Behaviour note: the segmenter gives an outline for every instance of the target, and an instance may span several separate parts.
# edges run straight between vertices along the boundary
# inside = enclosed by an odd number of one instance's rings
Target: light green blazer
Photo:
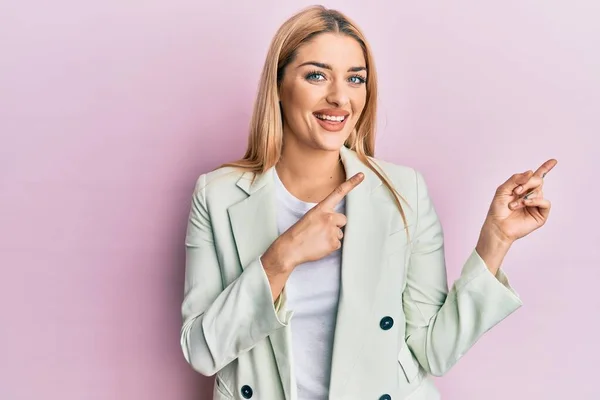
[[[429,375],[440,376],[447,372],[482,335],[522,305],[502,269],[494,276],[474,249],[464,264],[460,277],[448,291],[442,228],[421,173],[411,168],[376,160],[406,202],[402,201],[412,242],[408,243],[402,219],[390,193],[374,173],[360,161],[354,151],[341,147],[341,158],[348,177],[360,171],[366,179],[346,197],[347,222],[342,251],[341,288],[335,333],[330,390],[330,399],[365,400],[432,400],[440,397]],[[294,311],[287,308],[285,288],[275,305],[259,257],[278,236],[276,224],[273,169],[256,176],[230,168],[222,168],[199,177],[193,196],[186,237],[186,264],[181,336],[182,353],[193,369],[206,376],[216,375],[212,399],[293,400],[297,398],[291,347],[291,327]]]

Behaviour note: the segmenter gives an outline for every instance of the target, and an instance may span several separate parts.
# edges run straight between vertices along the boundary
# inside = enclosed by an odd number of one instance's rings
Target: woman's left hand
[[[497,189],[484,224],[484,229],[491,231],[499,238],[507,243],[511,243],[525,236],[544,225],[548,218],[551,207],[550,201],[544,198],[543,189],[543,180],[547,173],[556,166],[558,160],[550,159],[544,163],[534,172],[530,170],[524,173],[514,175],[510,178]]]

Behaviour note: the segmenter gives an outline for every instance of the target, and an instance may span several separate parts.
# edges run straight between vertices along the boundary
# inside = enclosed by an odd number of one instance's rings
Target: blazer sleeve
[[[421,172],[415,171],[417,188],[417,218],[403,299],[403,306],[406,319],[406,341],[410,349],[421,365],[429,373],[437,377],[445,374],[482,335],[520,307],[522,303],[517,294],[511,287],[507,277],[501,268],[494,277],[474,248],[464,265],[460,276],[448,291],[447,275],[445,263],[443,231]]]
[[[211,222],[207,206],[205,189],[207,176],[203,175],[197,181],[192,200],[187,227],[185,246],[186,253],[185,268],[184,296],[181,309],[183,321],[180,340],[185,359],[195,370],[206,376],[212,376],[242,353],[250,349],[274,331],[289,324],[289,313],[275,309],[267,276],[258,258],[245,267],[240,275],[225,287],[222,272],[217,255]]]

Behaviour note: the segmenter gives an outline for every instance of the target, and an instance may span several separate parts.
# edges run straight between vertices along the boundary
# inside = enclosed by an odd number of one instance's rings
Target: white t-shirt
[[[293,357],[299,400],[326,400],[328,395],[334,334],[339,296],[341,271],[341,249],[340,249],[319,260],[298,265],[290,275],[286,284],[287,302],[287,309],[295,312],[290,324],[292,335]],[[275,171],[275,178],[277,201],[277,221],[279,234],[283,233],[316,204],[301,201],[289,193]],[[345,198],[335,207],[335,212],[345,213]]]

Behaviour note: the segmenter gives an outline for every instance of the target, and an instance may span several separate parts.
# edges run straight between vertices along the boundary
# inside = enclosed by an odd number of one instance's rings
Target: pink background
[[[180,310],[183,289],[184,233],[193,185],[199,174],[242,154],[258,79],[271,36],[284,19],[310,2],[265,0],[228,2],[176,0],[86,2],[61,0],[52,2],[10,1],[0,4],[0,298],[0,398],[8,400],[34,399],[63,400],[177,400],[208,399],[212,380],[195,373],[185,362],[179,346]],[[600,328],[598,201],[600,107],[600,4],[597,0],[370,2],[345,0],[326,2],[357,20],[372,43],[380,73],[381,102],[377,156],[422,170],[445,228],[449,279],[453,282],[474,245],[495,188],[514,173],[534,168],[550,157],[560,162],[546,179],[545,194],[554,204],[549,224],[516,243],[503,264],[526,305],[482,338],[447,376],[437,380],[445,399],[596,399]]]

